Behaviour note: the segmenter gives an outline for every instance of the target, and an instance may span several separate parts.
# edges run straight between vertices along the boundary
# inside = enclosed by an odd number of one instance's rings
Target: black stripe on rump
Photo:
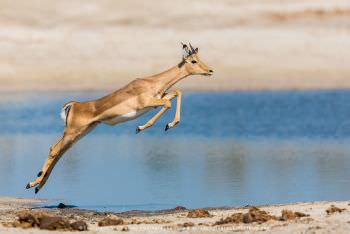
[[[65,109],[65,116],[66,114],[65,124],[67,127],[68,116],[71,109],[71,105],[68,105]]]

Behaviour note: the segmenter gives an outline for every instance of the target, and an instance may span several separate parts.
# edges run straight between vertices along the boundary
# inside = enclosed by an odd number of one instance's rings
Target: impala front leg
[[[174,93],[172,98],[177,97],[176,110],[175,116],[173,121],[172,122],[167,124],[165,130],[166,131],[171,128],[178,124],[180,121],[181,104],[182,92],[179,90],[177,90],[172,93]]]
[[[155,121],[171,107],[171,103],[170,100],[177,96],[180,97],[180,101],[178,98],[175,118],[173,122],[166,126],[170,125],[171,127],[167,127],[166,130],[176,125],[179,122],[180,118],[181,95],[181,91],[177,90],[163,96],[162,99],[154,99],[149,106],[155,106],[153,107],[159,106],[163,106],[163,107],[153,118],[148,121],[145,125],[137,127],[136,132],[137,133],[153,125]]]
[[[162,98],[164,99],[154,99],[150,102],[148,106],[152,107],[163,106],[161,110],[148,121],[145,125],[139,126],[137,127],[136,132],[137,133],[138,133],[143,130],[153,125],[155,121],[171,107],[171,103],[168,99]]]

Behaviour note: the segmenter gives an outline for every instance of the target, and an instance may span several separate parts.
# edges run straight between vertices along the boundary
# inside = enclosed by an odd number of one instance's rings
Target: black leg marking
[[[46,172],[44,176],[45,177],[47,177],[48,173]]]
[[[40,171],[37,176],[38,177],[40,177],[41,176],[43,172],[41,171]]]

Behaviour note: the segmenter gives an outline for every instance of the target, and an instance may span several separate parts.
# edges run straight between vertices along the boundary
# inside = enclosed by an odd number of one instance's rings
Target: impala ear
[[[183,54],[184,59],[185,58],[189,56],[190,54],[190,52],[188,46],[186,44],[180,43],[182,44]]]

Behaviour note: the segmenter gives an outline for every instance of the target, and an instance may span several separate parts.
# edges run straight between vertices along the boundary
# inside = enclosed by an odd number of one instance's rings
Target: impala
[[[65,104],[62,109],[61,116],[64,122],[65,126],[63,135],[55,145],[50,148],[49,155],[37,177],[34,181],[27,184],[26,189],[35,187],[35,194],[44,186],[55,165],[63,155],[74,143],[85,135],[100,123],[114,125],[137,118],[154,108],[162,107],[160,111],[156,114],[145,124],[136,128],[136,134],[153,125],[158,118],[171,107],[171,100],[177,96],[176,111],[173,121],[167,124],[165,130],[167,130],[178,124],[180,120],[181,96],[181,91],[177,90],[167,93],[166,91],[176,83],[189,75],[199,75],[210,76],[214,72],[198,58],[198,48],[194,49],[190,43],[189,46],[183,44],[183,57],[181,62],[175,66],[159,74],[148,77],[136,79],[131,82],[124,87],[108,95],[96,100],[83,102],[78,102],[72,101]]]

